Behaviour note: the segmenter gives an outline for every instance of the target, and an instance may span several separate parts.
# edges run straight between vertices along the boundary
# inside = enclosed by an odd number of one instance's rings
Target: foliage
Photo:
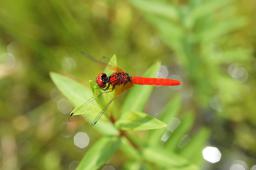
[[[218,117],[222,117],[226,120],[212,128],[216,131],[220,131],[234,122],[236,128],[232,128],[236,137],[234,137],[242,148],[252,148],[248,152],[255,151],[252,146],[256,144],[253,140],[256,136],[251,132],[244,130],[248,137],[247,142],[242,142],[240,128],[254,128],[256,119],[251,99],[256,97],[255,93],[251,93],[251,89],[255,87],[255,82],[252,77],[248,77],[249,74],[254,74],[255,70],[251,62],[255,63],[255,56],[253,59],[253,50],[250,40],[246,36],[251,37],[254,31],[247,31],[254,28],[249,22],[249,16],[244,15],[244,12],[239,11],[239,8],[244,8],[245,3],[234,0],[188,0],[185,6],[178,2],[169,3],[165,1],[149,0],[130,0],[131,4],[142,12],[146,21],[152,25],[160,36],[163,43],[174,51],[176,57],[185,72],[188,87],[186,92],[192,93],[191,98],[193,101],[194,107],[198,114],[213,118],[210,121],[218,121],[217,116],[209,116],[216,113]],[[245,126],[244,121],[251,122]],[[219,145],[227,140],[219,141]],[[248,32],[248,36],[245,32]]]
[[[163,168],[168,169],[184,169],[191,170],[198,169],[201,164],[201,150],[205,143],[208,137],[208,131],[203,129],[198,132],[196,136],[191,138],[190,141],[182,145],[182,150],[180,147],[182,140],[193,124],[193,114],[187,113],[177,128],[169,129],[176,123],[174,120],[180,106],[181,101],[178,96],[174,101],[171,100],[164,112],[159,115],[160,119],[155,118],[146,113],[142,112],[146,102],[154,87],[135,86],[129,93],[125,101],[122,110],[118,109],[118,117],[113,117],[114,113],[109,110],[105,110],[108,114],[103,116],[94,127],[100,130],[104,136],[97,142],[86,152],[77,169],[82,170],[88,169],[88,170],[100,168],[102,165],[107,163],[117,150],[121,150],[129,159],[126,161],[125,168],[130,169],[137,164],[136,169],[153,169],[153,167],[159,169]],[[56,85],[60,90],[71,102],[76,108],[71,112],[75,115],[83,115],[88,122],[92,122],[95,117],[105,106],[108,101],[104,103],[98,102],[105,95],[95,95],[99,97],[94,99],[95,94],[102,93],[95,83],[91,86],[94,95],[91,94],[88,89],[84,87],[75,81],[55,73],[51,73],[51,77]],[[158,62],[146,71],[145,76],[154,76],[160,66]],[[109,126],[119,133],[108,133]],[[139,134],[145,136],[139,140],[135,140]],[[80,96],[86,96],[88,101],[84,103],[85,98]],[[147,165],[153,164],[152,168]],[[146,131],[137,133],[135,131]],[[166,128],[167,123],[169,128]],[[116,61],[114,56],[114,61]]]
[[[163,42],[174,51],[177,56],[180,63],[185,69],[190,84],[193,84],[197,87],[193,89],[196,94],[195,98],[195,103],[198,103],[202,107],[207,107],[213,94],[222,94],[220,97],[224,100],[229,100],[224,97],[230,92],[223,83],[227,83],[234,84],[235,88],[242,88],[236,81],[222,75],[223,71],[220,66],[232,62],[246,62],[250,56],[251,52],[251,49],[238,45],[233,42],[228,45],[223,46],[228,39],[233,36],[231,33],[244,27],[248,22],[246,18],[236,14],[236,8],[233,0],[212,0],[208,1],[194,0],[190,0],[187,6],[184,6],[176,4],[170,4],[165,2],[140,0],[131,0],[132,4],[144,12],[146,20],[154,26],[158,32]],[[236,101],[228,101],[232,103]]]
[[[108,161],[117,169],[156,169],[167,162],[173,163],[174,159],[162,155],[170,154],[178,163],[187,160],[196,166],[205,163],[204,169],[229,169],[235,159],[245,161],[249,170],[255,163],[256,147],[256,109],[255,105],[256,69],[255,51],[256,47],[255,0],[240,1],[236,0],[168,0],[90,1],[51,0],[45,1],[23,0],[0,0],[0,7],[0,163],[0,169],[9,170],[46,170],[74,169],[85,153],[94,148],[101,149],[100,144],[117,143],[118,147],[114,153],[110,152],[104,156],[99,155],[93,159],[103,166],[106,156],[110,156]],[[99,65],[91,62],[81,55],[81,51],[86,51],[98,57],[108,56],[114,52],[118,55],[119,64],[132,75],[142,75],[149,65],[159,66],[157,60],[163,61],[159,73],[182,80],[183,84],[182,88],[146,88],[132,87],[142,93],[130,91],[112,104],[109,110],[117,120],[114,125],[108,121],[108,113],[95,127],[86,122],[89,118],[83,114],[69,119],[66,114],[71,112],[73,107],[77,108],[95,93],[93,81],[88,83],[88,79],[94,79],[96,74],[104,69]],[[209,164],[201,159],[199,152],[209,134],[207,128],[211,130],[209,145],[218,147],[222,154],[221,162],[214,164]],[[141,128],[149,128],[146,123],[141,127],[126,120],[136,119],[141,122],[148,113],[162,113],[149,116],[158,129],[140,131]],[[89,145],[83,149],[76,146],[73,139],[80,132],[86,132],[89,138]],[[136,151],[127,138],[118,137],[120,128],[124,130],[137,146],[147,147],[144,152]],[[98,109],[112,97],[105,94],[102,101],[92,101]],[[50,71],[62,74],[51,74],[63,95],[58,92],[49,76]],[[166,123],[167,127],[162,127],[158,120]],[[130,106],[135,97],[137,101],[136,105]],[[131,125],[134,130],[127,130]],[[141,153],[146,160],[141,160]],[[122,140],[120,145],[116,139]],[[133,106],[133,110],[126,113]],[[172,131],[178,124],[179,127]],[[94,114],[90,120],[94,120]]]

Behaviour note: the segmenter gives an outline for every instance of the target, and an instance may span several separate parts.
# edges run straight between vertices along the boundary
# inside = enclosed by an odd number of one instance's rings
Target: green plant
[[[198,111],[202,108],[207,108],[212,97],[214,95],[218,96],[225,103],[235,103],[236,99],[228,95],[243,88],[237,81],[227,76],[223,67],[228,64],[237,62],[246,64],[252,52],[252,50],[246,46],[243,39],[236,38],[236,31],[241,30],[248,22],[247,18],[238,14],[235,0],[211,0],[207,1],[197,0],[190,0],[186,3],[182,4],[177,2],[170,3],[163,1],[149,0],[130,0],[131,4],[143,12],[144,18],[154,27],[161,38],[162,42],[172,49],[177,57],[179,63],[186,71],[185,75],[194,93],[193,100]],[[219,115],[224,115],[227,113],[223,112]]]
[[[248,76],[254,74],[251,62],[253,61],[253,49],[247,36],[252,37],[252,31],[247,31],[253,28],[249,16],[240,10],[245,7],[243,1],[229,0],[189,0],[185,2],[177,1],[172,2],[152,0],[130,0],[129,2],[137,9],[139,9],[148,23],[154,28],[164,44],[173,51],[185,74],[188,86],[187,90],[192,92],[190,101],[199,116],[203,114],[207,116],[212,113],[220,117],[224,117],[224,121],[220,121],[218,117],[212,116],[211,124],[215,126],[210,128],[214,131],[222,131],[226,133],[229,139],[233,139],[240,147],[254,154],[255,152],[254,146],[256,142],[252,142],[255,136],[250,130],[244,130],[254,127],[256,118],[253,104],[251,99],[255,98],[255,93],[251,93],[251,89],[255,86],[254,81]],[[219,139],[217,143],[223,145],[229,145],[227,138],[221,138],[212,136]],[[226,131],[223,127],[230,124],[230,121],[236,125],[232,127],[233,134],[228,130]],[[246,134],[249,140],[245,140],[240,136]],[[245,122],[251,122],[245,127]]]
[[[124,102],[121,109],[113,107],[107,110],[107,114],[102,116],[98,123],[92,127],[99,131],[103,137],[99,140],[86,152],[84,157],[77,168],[79,170],[87,170],[98,169],[104,165],[111,158],[116,156],[115,153],[120,150],[125,161],[121,163],[122,168],[135,170],[146,169],[165,169],[194,170],[199,169],[202,162],[201,151],[208,137],[208,130],[204,129],[199,130],[193,137],[189,137],[190,140],[183,140],[185,135],[189,132],[193,124],[194,116],[190,113],[186,113],[178,124],[175,117],[179,111],[181,103],[181,99],[178,95],[170,101],[160,114],[158,119],[153,117],[148,114],[143,112],[144,107],[153,89],[153,86],[135,86],[130,91]],[[102,95],[95,100],[90,99],[92,104],[88,103],[84,104],[91,96],[98,96],[101,92],[94,81],[90,81],[91,89],[87,88],[80,84],[68,78],[56,73],[51,73],[51,77],[58,88],[76,108],[72,112],[76,115],[82,115],[87,120],[92,121],[95,117],[96,113],[98,113],[112,97],[113,93]],[[160,66],[160,63],[156,63],[145,72],[144,76],[155,76],[156,73]],[[112,65],[117,65],[115,55],[110,61]],[[106,72],[111,71],[106,68]],[[178,128],[173,128],[175,124]]]

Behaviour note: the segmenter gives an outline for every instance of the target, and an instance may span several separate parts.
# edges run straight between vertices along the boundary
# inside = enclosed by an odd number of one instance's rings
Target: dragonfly
[[[125,71],[117,66],[111,65],[112,64],[107,64],[101,61],[96,59],[96,58],[85,52],[83,52],[83,55],[93,61],[106,66],[112,70],[113,70],[113,72],[109,74],[102,72],[97,75],[96,78],[95,82],[98,88],[102,91],[96,98],[94,97],[87,102],[82,105],[90,105],[95,106],[92,103],[96,101],[98,97],[105,93],[115,92],[115,95],[107,102],[103,108],[97,110],[97,109],[94,111],[98,112],[97,115],[91,124],[94,125],[99,121],[102,116],[107,110],[108,108],[111,104],[116,98],[118,96],[129,89],[135,85],[139,85],[160,86],[178,86],[182,84],[179,80],[175,79],[165,78],[152,77],[148,77],[134,76]],[[71,116],[73,113],[72,111]]]

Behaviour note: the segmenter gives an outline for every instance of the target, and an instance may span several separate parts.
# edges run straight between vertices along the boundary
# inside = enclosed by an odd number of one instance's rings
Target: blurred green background
[[[67,114],[73,109],[66,99],[59,93],[49,77],[49,72],[54,71],[68,76],[83,83],[87,87],[89,78],[94,80],[97,73],[103,70],[102,66],[87,59],[81,54],[81,50],[90,53],[100,60],[116,54],[120,66],[132,74],[141,75],[153,63],[159,60],[163,63],[158,75],[181,79],[185,85],[179,88],[156,88],[145,110],[153,114],[159,111],[169,98],[175,94],[180,94],[182,98],[182,110],[194,112],[196,117],[194,128],[208,127],[212,131],[207,144],[219,148],[222,154],[221,161],[215,164],[205,163],[204,169],[229,169],[235,161],[249,169],[256,164],[256,109],[255,105],[256,91],[256,62],[255,57],[256,41],[256,13],[256,1],[252,0],[243,1],[231,0],[145,0],[116,1],[112,0],[100,1],[80,0],[76,1],[66,0],[48,0],[44,1],[22,0],[0,0],[0,7],[0,153],[0,169],[9,170],[24,169],[28,170],[39,169],[74,169],[88,148],[95,142],[97,135],[91,126],[79,117],[69,120]],[[89,138],[89,146],[82,149],[73,144],[74,135],[81,131],[86,132]],[[126,159],[118,156],[112,159],[113,164],[104,169],[122,169],[122,162]]]

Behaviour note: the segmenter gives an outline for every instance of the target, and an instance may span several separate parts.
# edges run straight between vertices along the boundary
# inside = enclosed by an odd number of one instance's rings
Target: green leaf
[[[86,120],[92,124],[96,123],[94,122],[98,117],[101,113],[102,114],[100,118],[94,126],[97,130],[105,134],[118,135],[118,131],[117,130],[109,120],[106,116],[105,114],[107,114],[110,108],[106,108],[106,105],[108,105],[104,99],[106,99],[106,96],[102,96],[101,93],[102,93],[100,89],[95,86],[94,87],[94,82],[90,81],[89,82],[94,95],[91,98],[81,105],[77,107],[72,111],[73,115],[82,115]]]
[[[147,12],[155,14],[161,16],[166,17],[172,20],[177,21],[179,18],[178,14],[178,10],[173,6],[169,4],[161,2],[145,0],[130,0],[133,5],[142,10],[145,12]]]
[[[57,87],[62,93],[65,97],[67,97],[70,102],[75,106],[79,106],[84,103],[88,100],[88,98],[92,96],[92,93],[90,89],[71,79],[56,73],[51,72],[50,75],[51,78]]]
[[[204,128],[203,128],[195,135],[193,135],[192,139],[190,141],[186,146],[181,149],[181,155],[185,157],[190,160],[196,164],[200,164],[200,163],[202,160],[201,152],[207,141],[209,137],[209,133],[210,133],[208,129]]]
[[[129,157],[133,159],[139,160],[140,158],[141,160],[141,153],[132,146],[131,145],[127,139],[128,138],[123,138],[121,139],[122,143],[121,150]]]
[[[200,170],[201,168],[200,167],[193,164],[190,164],[185,166],[179,167],[175,167],[177,168],[169,167],[165,169],[167,170]]]
[[[128,111],[142,111],[153,89],[153,86],[140,86],[134,85],[134,87],[133,88],[129,90],[129,93],[123,105],[121,113],[124,113]],[[157,63],[153,65],[147,70],[143,76],[148,77],[155,77],[157,72],[158,71],[160,67],[160,63],[158,61]]]
[[[166,127],[166,124],[163,122],[144,113],[140,112],[135,112],[127,112],[122,115],[120,119],[116,122],[116,126],[121,129],[124,130],[132,130],[137,131],[154,129],[158,129]]]
[[[180,41],[183,38],[185,34],[185,30],[183,26],[165,19],[156,16],[150,15],[145,15],[146,20],[152,24],[157,28],[159,32],[162,36],[166,36],[170,42],[174,44],[179,43],[176,41]]]
[[[240,29],[240,28],[245,26],[248,22],[245,18],[241,17],[235,17],[237,18],[228,19],[227,21],[219,23],[216,24],[209,29],[207,29],[204,31],[198,34],[198,38],[202,41],[206,43],[207,42],[211,42],[219,39],[225,35],[232,32],[233,31]]]
[[[152,169],[148,167],[149,165],[145,163],[138,161],[131,161],[127,162],[127,160],[123,168],[121,169],[124,170],[150,170]]]
[[[108,161],[119,147],[121,143],[120,139],[115,137],[104,137],[97,142],[87,151],[77,168],[77,170],[94,170],[98,169]]]
[[[185,117],[181,119],[181,123],[180,124],[174,131],[175,132],[172,132],[170,137],[167,142],[167,149],[170,150],[174,150],[177,146],[181,140],[187,132],[191,127],[193,125],[194,117],[192,113],[186,113]]]
[[[228,5],[230,5],[231,1],[232,0],[224,0],[226,1],[218,0],[215,0],[211,1],[205,1],[205,3],[200,3],[195,9],[191,11],[189,19],[193,20],[194,22],[202,17],[204,17],[210,14],[212,14],[219,9],[224,7]]]
[[[93,97],[92,100],[90,100],[83,104],[77,107],[72,111],[73,115],[83,115],[87,121],[91,122],[89,123],[93,123],[93,122],[96,118],[102,111],[101,107],[100,107],[97,102]],[[103,122],[107,123],[109,121],[104,114],[103,114],[96,125],[99,124],[103,123]]]
[[[52,79],[58,88],[63,94],[75,107],[75,109],[71,112],[75,115],[83,115],[83,117],[91,122],[94,120],[101,109],[98,104],[93,97],[93,95],[90,89],[85,87],[71,79],[56,73],[50,73],[50,75]],[[105,118],[103,114],[103,117],[95,126],[96,129],[102,133],[107,134],[116,135],[119,133],[111,123],[107,121],[106,116]]]
[[[215,53],[217,52],[212,53],[211,56],[216,62],[221,63],[239,62],[241,63],[247,61],[249,59],[253,52],[253,50],[248,48],[239,47],[235,49],[232,49],[226,50],[220,53]]]
[[[161,167],[165,167],[173,169],[175,168],[179,169],[184,168],[187,166],[191,166],[188,161],[184,158],[178,155],[173,153],[168,150],[164,150],[160,148],[156,147],[151,147],[149,148],[145,148],[142,153],[143,153],[143,155],[144,159],[157,165]],[[193,165],[193,167],[197,167],[195,166]]]
[[[163,111],[161,112],[160,116],[160,120],[165,121],[163,122],[169,123],[172,118],[178,113],[181,106],[181,97],[180,95],[176,95],[178,96],[173,97],[165,107]]]
[[[159,119],[164,122],[168,124],[169,124],[174,116],[177,115],[178,112],[180,108],[181,104],[181,99],[180,95],[178,96],[176,96],[169,101],[169,103],[168,103],[160,114],[160,118]],[[167,129],[164,129],[160,131],[152,131],[149,135],[148,139],[148,143],[151,145],[156,145],[160,144],[162,135],[163,135],[166,130]]]

